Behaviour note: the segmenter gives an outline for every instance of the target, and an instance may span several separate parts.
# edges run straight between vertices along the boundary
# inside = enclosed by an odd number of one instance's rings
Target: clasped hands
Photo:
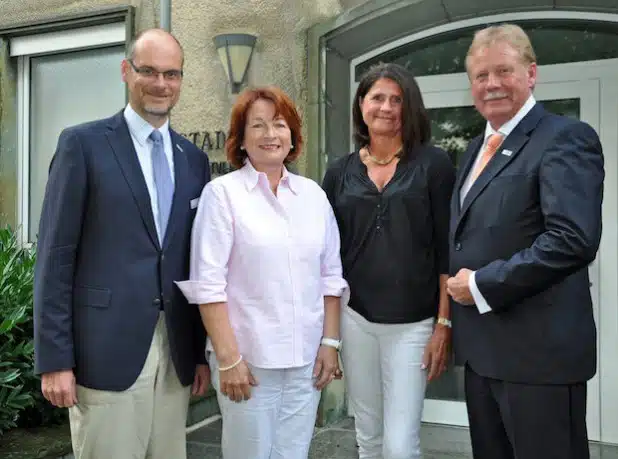
[[[474,305],[474,300],[469,287],[469,280],[472,270],[464,268],[459,270],[454,277],[450,277],[447,281],[447,294],[456,302],[463,305]]]

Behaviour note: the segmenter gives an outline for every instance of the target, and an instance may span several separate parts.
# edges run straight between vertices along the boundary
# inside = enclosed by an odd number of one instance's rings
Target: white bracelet
[[[239,365],[243,359],[243,357],[244,356],[240,355],[237,361],[231,365],[226,367],[220,367],[219,370],[220,372],[225,371],[231,370],[232,369]]]

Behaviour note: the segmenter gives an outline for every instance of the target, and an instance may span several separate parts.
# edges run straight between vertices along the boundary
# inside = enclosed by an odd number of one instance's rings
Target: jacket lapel
[[[482,144],[483,136],[476,136],[470,143],[466,152],[462,158],[462,162],[459,166],[456,181],[454,188],[454,209],[459,214],[461,207],[460,203],[461,201],[461,189],[465,180],[469,173],[475,161],[476,155]]]
[[[163,247],[166,247],[172,239],[174,231],[176,230],[178,221],[184,221],[181,217],[183,206],[188,209],[190,197],[187,193],[188,187],[183,185],[187,182],[189,171],[188,161],[185,153],[180,145],[178,134],[170,129],[170,134],[173,151],[174,161],[174,167],[175,187],[171,210],[163,243]]]
[[[153,244],[159,249],[159,243],[150,201],[150,196],[147,187],[127,125],[122,111],[112,118],[106,135],[125,178],[132,192],[135,201],[137,205],[142,219]]]
[[[499,149],[473,184],[466,195],[462,204],[457,223],[457,228],[465,216],[471,205],[493,179],[518,155],[530,138],[529,134],[535,128],[545,112],[541,105],[538,102],[506,138]],[[481,145],[478,145],[471,156],[474,158],[476,153]],[[462,176],[466,178],[469,172],[470,165],[468,165],[468,170]]]

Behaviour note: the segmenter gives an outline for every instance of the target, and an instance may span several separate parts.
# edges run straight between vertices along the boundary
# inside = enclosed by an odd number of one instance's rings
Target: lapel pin
[[[184,151],[180,145],[178,144],[176,144],[176,146],[181,152],[185,152]]]
[[[506,156],[510,157],[511,156],[513,152],[511,150],[505,149],[501,152],[501,153]]]

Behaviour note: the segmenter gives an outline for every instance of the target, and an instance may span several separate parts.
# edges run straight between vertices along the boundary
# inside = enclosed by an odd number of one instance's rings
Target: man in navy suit
[[[177,39],[163,30],[151,29],[137,36],[120,68],[128,90],[129,102],[124,110],[114,116],[63,130],[50,169],[40,223],[35,280],[35,371],[41,375],[43,395],[54,405],[69,408],[74,455],[81,459],[128,458],[178,459],[186,457],[185,427],[191,384],[195,395],[204,393],[211,377],[205,360],[205,334],[197,308],[188,304],[173,281],[188,279],[190,234],[200,192],[210,177],[207,155],[169,128],[169,112],[178,100],[183,74],[183,51]]]
[[[589,459],[586,424],[586,382],[596,373],[596,335],[587,266],[595,259],[601,236],[601,210],[603,193],[604,165],[600,140],[591,126],[577,120],[548,113],[532,96],[537,74],[535,53],[523,29],[513,25],[500,25],[477,32],[468,53],[466,64],[475,106],[487,122],[485,133],[472,141],[460,165],[451,207],[451,276],[447,285],[453,300],[453,338],[456,357],[465,367],[465,389],[473,451],[475,459]]]

